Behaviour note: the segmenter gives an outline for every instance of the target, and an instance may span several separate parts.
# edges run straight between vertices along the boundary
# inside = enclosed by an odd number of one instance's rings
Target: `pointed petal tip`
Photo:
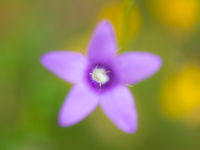
[[[48,66],[51,64],[51,60],[49,58],[49,54],[53,53],[52,52],[48,52],[44,54],[40,57],[40,62],[44,68],[45,67],[46,69],[50,68]]]
[[[59,126],[64,127],[62,128],[67,127],[74,125],[76,123],[71,123],[67,121],[67,120],[63,118],[59,115],[58,122]]]
[[[111,25],[112,27],[112,24],[110,20],[106,19],[102,19],[99,23],[100,24]]]
[[[130,134],[134,134],[137,130],[137,126],[132,126],[128,128],[128,126],[126,129],[122,129],[125,133]]]
[[[59,126],[63,127],[67,127],[68,125],[68,124],[65,118],[63,117],[62,112],[63,111],[62,108],[61,109],[58,116],[58,122]]]
[[[59,77],[68,82],[75,84],[83,81],[84,72],[87,66],[87,60],[85,56],[79,53],[67,50],[66,51],[62,50],[58,50],[60,51],[54,51],[48,52],[44,54],[40,57],[40,61],[43,66],[48,70]]]
[[[139,54],[140,54],[144,56],[147,56],[153,60],[151,61],[155,61],[156,66],[157,64],[158,70],[162,65],[163,62],[162,59],[163,61],[162,57],[156,54],[155,54],[148,52],[143,51],[139,52],[141,51],[137,51],[132,53]]]
[[[107,19],[104,19],[100,21],[97,25],[97,27],[103,28],[109,30],[113,32],[115,36],[115,32],[114,27],[111,21]]]
[[[64,113],[65,110],[62,108],[61,108],[58,118],[58,122],[59,126],[63,127],[64,128],[72,126],[82,121],[84,118],[79,119],[77,120],[73,120],[73,117],[66,116]]]
[[[103,111],[112,122],[120,129],[124,132],[128,134],[130,134],[134,133],[137,129],[138,123],[138,119],[133,97],[132,94],[128,88],[124,86],[118,86],[108,93],[103,94],[101,97],[100,105]]]
[[[60,118],[59,117],[58,122],[59,126],[63,127],[67,127],[68,125]]]
[[[118,127],[120,129],[124,132],[128,134],[132,134],[136,132],[138,128],[138,125],[137,116],[133,117],[135,118],[131,118],[131,121],[129,118],[128,121],[125,122],[119,126],[116,124]]]
[[[51,59],[50,58],[55,54],[58,52],[58,53],[63,51],[58,50],[60,51],[52,51],[45,53],[40,56],[40,62],[45,68],[47,64],[48,66],[48,62],[49,64]]]
[[[157,73],[155,72],[159,71],[163,64],[162,57],[158,55],[154,54],[151,54],[151,57],[154,58],[155,63],[154,61],[154,63],[155,67],[153,73],[151,74]]]
[[[92,36],[89,43],[88,48],[88,56],[90,61],[95,62],[101,62],[113,59],[113,58],[117,52],[118,49],[116,37],[115,33],[114,28],[110,21],[106,20],[102,20],[97,24],[95,28]]]
[[[159,71],[162,66],[163,62],[162,63],[162,58],[159,56],[158,55],[147,52],[137,51],[133,51],[135,52],[127,52],[122,54],[118,56],[116,63],[119,69],[119,72],[118,72],[122,83],[129,84],[136,84],[144,80],[153,75],[158,71]]]
[[[76,124],[82,121],[89,115],[94,111],[98,104],[98,99],[99,99],[97,94],[90,91],[90,90],[87,86],[80,84],[79,85],[75,85],[70,91],[65,100],[60,110],[58,118],[58,124],[63,127],[68,127]]]
[[[161,56],[157,55],[154,56],[157,57],[158,64],[158,68],[161,68],[163,64],[163,60]]]
[[[43,54],[40,58],[40,62],[43,66],[45,61],[45,56],[47,55]]]

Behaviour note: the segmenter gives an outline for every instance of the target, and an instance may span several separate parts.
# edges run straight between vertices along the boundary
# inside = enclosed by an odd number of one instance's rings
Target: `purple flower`
[[[97,26],[91,39],[88,49],[88,55],[86,56],[82,55],[82,54],[70,51],[55,51],[44,54],[41,59],[42,64],[49,70],[66,81],[74,84],[65,101],[61,109],[59,116],[59,124],[64,127],[71,126],[81,121],[86,117],[99,105],[111,121],[118,127],[125,132],[132,133],[136,131],[138,122],[137,119],[137,114],[134,102],[134,99],[130,91],[125,85],[135,84],[143,80],[152,75],[161,67],[162,61],[159,56],[145,52],[128,52],[120,55],[116,55],[118,49],[116,39],[112,25],[107,21],[102,21]]]

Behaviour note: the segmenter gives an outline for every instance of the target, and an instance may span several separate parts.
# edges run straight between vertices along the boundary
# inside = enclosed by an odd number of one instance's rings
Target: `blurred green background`
[[[0,150],[101,150],[200,150],[200,145],[200,33],[200,0],[123,0],[27,0],[0,0],[0,7],[0,124]],[[73,127],[65,128],[58,127],[57,121],[58,113],[64,99],[72,86],[46,70],[40,63],[40,56],[48,51],[65,49],[85,53],[90,36],[94,28],[98,21],[105,18],[110,20],[113,24],[115,28],[119,44],[119,53],[131,50],[138,50],[151,52],[160,55],[163,59],[163,66],[157,74],[150,78],[130,88],[134,95],[139,117],[139,126],[138,131],[134,134],[129,135],[121,131],[111,123],[99,108],[86,119]]]

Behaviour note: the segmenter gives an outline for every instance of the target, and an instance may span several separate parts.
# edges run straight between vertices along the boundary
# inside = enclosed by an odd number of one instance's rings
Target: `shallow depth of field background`
[[[5,150],[200,150],[200,11],[200,0],[136,0],[134,4],[132,0],[46,0],[1,0],[0,3],[0,149]],[[134,134],[129,135],[121,131],[111,123],[99,108],[86,119],[73,127],[65,128],[58,127],[57,120],[59,110],[64,100],[72,85],[60,79],[45,69],[40,63],[40,56],[45,53],[52,50],[72,50],[86,54],[87,45],[94,28],[98,21],[105,18],[110,20],[114,25],[119,45],[119,53],[134,50],[148,51],[160,55],[163,59],[163,66],[159,72],[150,78],[130,88],[134,95],[139,117],[139,126],[138,131]]]

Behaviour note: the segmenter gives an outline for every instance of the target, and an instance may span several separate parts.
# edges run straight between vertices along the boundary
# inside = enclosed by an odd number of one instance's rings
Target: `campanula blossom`
[[[114,31],[112,24],[108,21],[104,20],[97,25],[90,42],[87,51],[88,52],[87,56],[71,51],[55,51],[44,54],[41,58],[41,63],[49,70],[66,81],[75,84],[67,96],[63,104],[59,114],[59,124],[64,127],[71,126],[79,122],[89,115],[98,106],[100,106],[109,119],[120,129],[127,133],[132,133],[136,131],[138,125],[137,114],[134,102],[134,99],[130,91],[125,85],[135,84],[154,74],[160,67],[162,63],[161,59],[159,56],[146,52],[128,52],[120,55],[116,55],[118,48]]]

